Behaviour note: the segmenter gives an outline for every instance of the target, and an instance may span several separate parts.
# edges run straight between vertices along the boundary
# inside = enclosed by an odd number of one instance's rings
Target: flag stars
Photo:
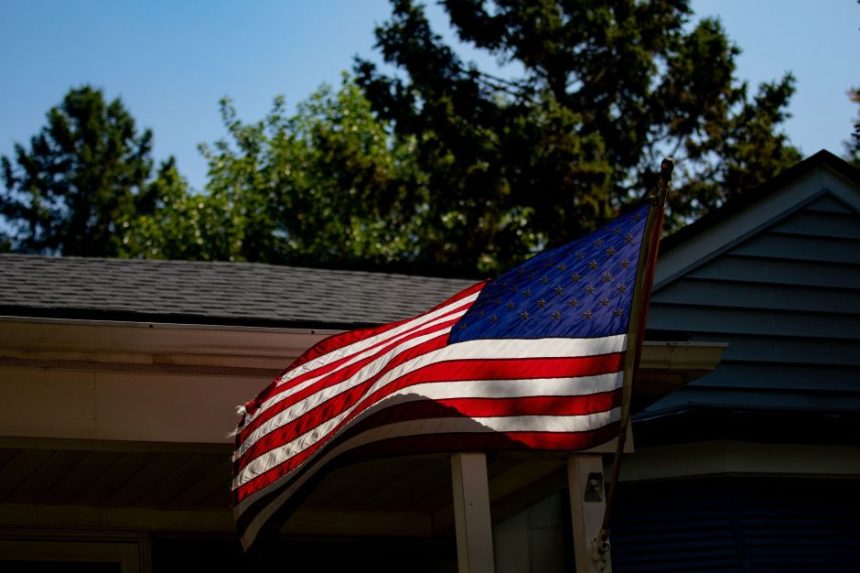
[[[506,306],[508,309],[512,310],[516,307],[515,306],[513,302],[508,302]]]
[[[612,246],[611,246],[605,250],[606,254],[611,257],[615,255],[613,254],[616,254],[617,250]]]
[[[550,280],[548,276],[545,275],[540,279],[543,284],[548,284]]]
[[[603,282],[607,283],[611,281],[613,277],[612,274],[607,271],[608,272],[604,272],[601,278],[602,278]]]
[[[530,288],[525,288],[527,289],[523,290],[521,294],[525,297],[527,298],[527,297],[531,296],[532,292]]]
[[[554,291],[557,296],[561,296],[564,292],[564,289],[560,286],[556,286],[554,289]]]
[[[622,309],[618,308],[614,310],[613,313],[615,317],[622,317],[624,313],[623,313]]]
[[[585,289],[588,294],[594,294],[595,290],[595,287],[591,285],[588,285]]]
[[[593,314],[591,310],[586,310],[583,314],[583,316],[584,318],[589,320],[592,318]]]
[[[641,219],[641,215],[637,213],[630,218],[635,222],[639,222]]]
[[[603,242],[603,240],[601,239],[596,239],[593,244],[596,248],[600,248],[602,246]]]
[[[542,298],[541,297],[536,303],[538,307],[543,308],[545,307],[547,303],[545,302],[547,301]]]
[[[525,310],[520,313],[520,317],[524,320],[528,320],[529,316],[529,313]]]
[[[599,266],[597,261],[595,260],[591,260],[588,264],[589,268],[592,270],[596,269]]]
[[[623,259],[620,264],[622,268],[628,268],[630,265],[630,260],[628,259]]]
[[[560,264],[556,266],[557,270],[564,272],[567,268],[567,266],[563,263]]]
[[[627,289],[626,285],[622,284],[621,284],[617,286],[616,289],[620,294],[624,294],[625,293]]]
[[[604,297],[599,300],[600,304],[604,306],[608,306],[610,302],[610,300],[606,297]]]
[[[578,306],[579,302],[576,298],[568,300],[568,305],[573,308],[575,308]]]
[[[496,323],[498,320],[498,318],[496,314],[492,314],[489,318],[490,322],[492,323]]]
[[[579,273],[575,273],[571,276],[571,280],[575,283],[579,283],[581,281],[582,277]]]
[[[575,256],[576,256],[576,259],[580,261],[584,260],[585,256],[585,254],[581,252],[577,252]]]
[[[553,320],[559,320],[561,316],[561,313],[557,310],[551,314]]]
[[[634,238],[632,234],[629,233],[625,235],[624,238],[625,243],[630,244],[633,242]]]

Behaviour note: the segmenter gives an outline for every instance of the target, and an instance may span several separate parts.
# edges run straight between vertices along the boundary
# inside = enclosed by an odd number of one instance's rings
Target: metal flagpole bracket
[[[601,537],[595,538],[592,542],[592,551],[591,558],[595,565],[599,571],[604,571],[608,563],[607,557],[610,555],[610,543],[608,537],[603,537],[601,534]]]

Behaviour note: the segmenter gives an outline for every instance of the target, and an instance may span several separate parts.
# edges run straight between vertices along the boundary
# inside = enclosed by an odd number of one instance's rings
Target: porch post
[[[453,496],[459,573],[494,573],[492,530],[486,462],[486,456],[482,453],[458,453],[451,457]]]
[[[576,573],[611,573],[611,563],[609,551],[605,552],[603,560],[596,562],[592,559],[595,554],[594,542],[601,530],[606,505],[604,485],[604,474],[601,454],[575,454],[568,459],[567,467],[572,523],[573,544],[575,555]]]

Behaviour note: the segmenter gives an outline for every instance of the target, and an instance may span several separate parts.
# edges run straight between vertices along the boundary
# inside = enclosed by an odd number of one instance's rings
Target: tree
[[[673,154],[678,161],[676,192],[671,204],[670,219],[676,225],[696,217],[730,197],[770,177],[799,158],[799,154],[777,130],[786,117],[785,109],[794,88],[792,75],[761,86],[754,97],[748,97],[748,86],[735,78],[735,59],[740,50],[731,44],[718,21],[707,18],[688,28],[691,11],[686,0],[616,0],[609,2],[538,0],[442,0],[458,39],[495,56],[512,73],[500,78],[464,62],[430,27],[422,7],[411,0],[393,0],[393,17],[376,29],[377,47],[396,72],[387,74],[370,61],[356,60],[357,81],[382,119],[393,122],[397,137],[411,137],[419,142],[416,152],[417,167],[427,174],[431,202],[424,220],[430,255],[437,264],[467,272],[491,271],[511,264],[544,247],[563,242],[598,225],[653,184],[661,155]]]
[[[235,211],[222,197],[192,192],[172,161],[162,164],[156,179],[151,183],[152,195],[157,198],[151,212],[141,214],[123,223],[121,235],[122,240],[118,255],[123,258],[137,258],[179,260],[237,260],[237,250],[239,226],[235,223]]]
[[[417,262],[420,245],[421,212],[427,202],[421,173],[414,170],[415,141],[393,139],[386,125],[376,119],[361,91],[346,75],[337,91],[325,85],[288,115],[283,98],[277,98],[269,115],[259,122],[243,123],[229,99],[221,101],[221,113],[228,137],[200,148],[210,165],[205,194],[192,194],[174,168],[165,169],[159,178],[156,207],[152,214],[138,218],[125,230],[123,255],[156,258],[189,258],[211,260],[233,260],[325,266],[408,269]]]
[[[151,212],[155,205],[157,188],[149,184],[153,166],[151,157],[152,133],[148,130],[139,132],[132,117],[118,98],[108,102],[100,90],[87,85],[70,90],[59,105],[47,112],[47,124],[31,140],[29,150],[19,144],[15,145],[14,159],[2,157],[2,176],[6,189],[0,192],[0,211],[13,231],[10,244],[14,250],[33,253],[91,256],[116,256],[121,250],[121,228],[138,214]]]

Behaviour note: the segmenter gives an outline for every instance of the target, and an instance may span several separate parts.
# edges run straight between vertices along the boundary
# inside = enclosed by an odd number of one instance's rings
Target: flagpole
[[[599,534],[592,542],[592,558],[595,563],[603,562],[609,554],[609,537],[611,518],[629,424],[633,382],[638,377],[640,354],[646,328],[647,315],[662,228],[664,210],[675,162],[669,157],[663,159],[656,192],[652,191],[647,198],[651,203],[639,255],[636,283],[630,318],[630,327],[628,331],[628,345],[625,357],[623,385],[623,394],[618,435],[615,456],[613,462],[603,521]]]

